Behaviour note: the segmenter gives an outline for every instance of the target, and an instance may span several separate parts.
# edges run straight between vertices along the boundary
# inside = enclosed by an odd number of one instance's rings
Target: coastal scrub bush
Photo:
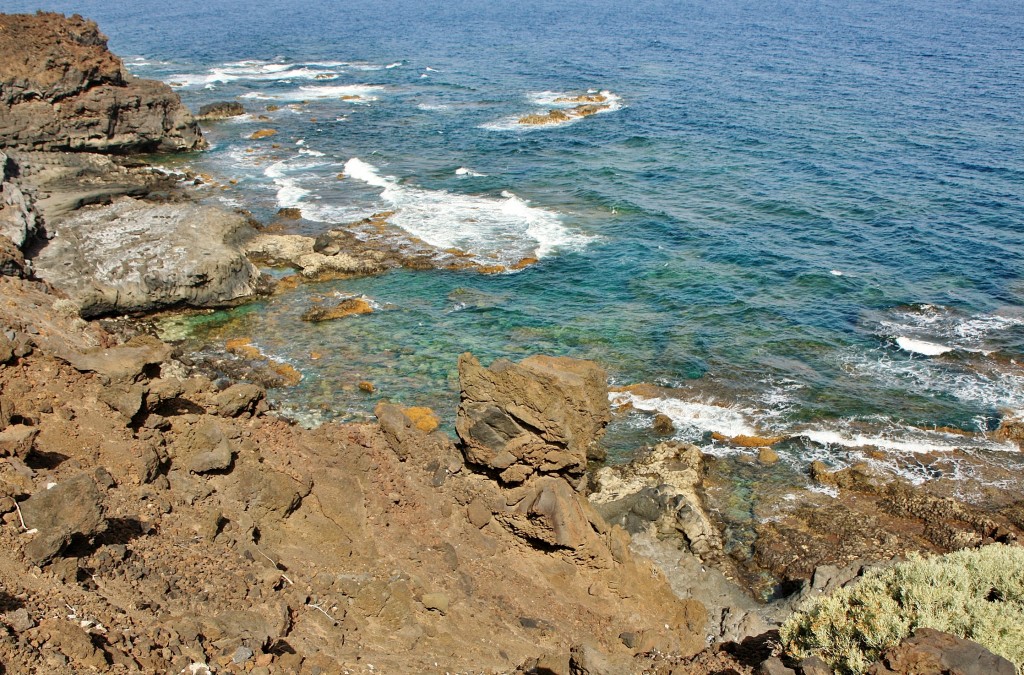
[[[832,665],[837,673],[860,674],[887,649],[896,645],[920,627],[933,628],[975,641],[1014,663],[1019,674],[1024,671],[1024,548],[998,544],[929,558],[917,556],[888,568],[870,571],[857,583],[810,602],[788,620],[779,631],[786,653],[799,660],[815,654]]]

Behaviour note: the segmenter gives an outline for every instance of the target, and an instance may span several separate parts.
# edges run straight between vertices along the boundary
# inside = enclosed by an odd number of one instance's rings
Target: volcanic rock
[[[909,675],[921,673],[933,673],[937,675],[1013,675],[1016,671],[1014,665],[1006,659],[991,652],[978,643],[930,628],[918,628],[913,635],[889,650],[867,671],[869,675]]]
[[[349,298],[331,307],[313,307],[303,313],[301,320],[316,323],[352,316],[373,313],[373,308],[364,298]]]
[[[125,198],[108,207],[83,209],[61,222],[54,238],[34,260],[37,272],[63,291],[80,306],[82,315],[87,317],[116,312],[142,311],[183,304],[195,306],[221,306],[256,293],[260,273],[232,242],[250,227],[244,217],[213,206],[190,204],[150,204]]]
[[[12,425],[0,431],[0,456],[12,456],[22,458],[26,457],[32,449],[33,443],[38,433],[38,429],[34,427],[23,425]]]
[[[723,547],[720,533],[708,514],[703,491],[704,459],[700,449],[690,444],[665,442],[626,465],[602,468],[596,472],[594,488],[590,498],[595,507],[609,522],[621,525],[633,533],[648,531],[661,538],[680,537],[685,548],[704,559],[718,557]]]
[[[79,474],[50,488],[38,491],[20,506],[26,526],[39,531],[35,538],[25,546],[25,554],[37,564],[43,564],[59,554],[75,535],[90,537],[106,530],[107,522],[103,514],[102,497],[93,479],[86,474]]]
[[[20,172],[18,165],[4,152],[0,152],[0,236],[7,238],[19,249],[39,234],[39,221],[30,199],[22,191],[17,181],[17,177]]]
[[[244,106],[240,103],[236,102],[217,102],[201,106],[196,116],[196,120],[207,121],[220,120],[243,115],[245,112]]]
[[[244,414],[254,414],[265,397],[266,393],[264,389],[258,385],[239,383],[229,387],[215,396],[214,400],[215,412],[222,417],[237,417]]]
[[[595,363],[560,357],[534,356],[515,364],[504,359],[497,360],[488,368],[483,368],[476,358],[467,352],[459,358],[459,370],[462,393],[456,424],[457,431],[464,444],[464,454],[468,462],[499,472],[505,483],[520,483],[533,473],[564,475],[572,481],[583,477],[589,453],[593,452],[610,418],[605,371]]]
[[[0,276],[12,276],[22,278],[26,277],[26,263],[23,252],[6,236],[0,234]]]
[[[0,15],[0,147],[45,150],[83,150],[114,153],[193,150],[204,146],[205,142],[196,123],[170,87],[157,81],[135,78],[126,71],[121,60],[107,49],[107,40],[95,23],[76,16],[66,18],[58,14],[41,12],[33,15]]]

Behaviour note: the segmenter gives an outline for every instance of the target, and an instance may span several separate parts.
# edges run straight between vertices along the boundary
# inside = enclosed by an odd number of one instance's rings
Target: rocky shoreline
[[[307,431],[273,415],[258,384],[214,381],[136,325],[115,333],[88,319],[131,312],[233,305],[275,289],[254,263],[286,265],[298,272],[275,287],[408,267],[465,264],[454,251],[440,264],[434,251],[395,249],[339,229],[315,238],[286,234],[197,199],[186,177],[153,169],[133,153],[198,150],[205,144],[198,124],[166,85],[131,77],[92,21],[42,13],[32,16],[0,15],[0,513],[0,662],[7,672],[492,673],[832,673],[817,655],[797,661],[782,654],[777,629],[802,603],[848,585],[872,569],[917,552],[938,553],[1017,541],[1024,533],[1024,501],[1008,496],[986,510],[854,468],[834,473],[812,466],[812,478],[839,495],[773,514],[749,514],[754,538],[738,541],[715,493],[723,472],[695,446],[663,442],[622,467],[602,466],[599,441],[610,418],[607,376],[598,364],[549,356],[483,365],[468,353],[459,359],[458,441],[439,431],[431,411],[379,403],[374,424],[325,424]],[[963,640],[921,629],[874,672],[915,672],[915,653],[961,654]],[[1008,663],[976,646],[991,665],[935,672],[992,672]],[[387,229],[387,213],[364,222],[366,231]],[[354,301],[336,313],[369,311]]]

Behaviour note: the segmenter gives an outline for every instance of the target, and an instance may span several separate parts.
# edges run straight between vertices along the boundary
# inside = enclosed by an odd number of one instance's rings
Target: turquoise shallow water
[[[1018,3],[879,2],[807,3],[585,2],[293,3],[245,2],[134,3],[130,8],[85,1],[43,4],[96,18],[135,73],[172,82],[188,105],[238,98],[251,115],[209,126],[210,152],[179,161],[238,185],[210,192],[267,220],[283,205],[303,209],[298,231],[314,233],[384,210],[397,210],[394,222],[438,247],[457,246],[490,263],[537,255],[541,262],[513,275],[421,270],[305,287],[291,295],[214,317],[195,333],[216,351],[227,335],[250,335],[263,350],[301,369],[301,385],[274,395],[301,417],[365,417],[379,396],[435,407],[450,419],[457,401],[455,360],[468,349],[485,359],[551,353],[598,359],[616,384],[655,383],[677,390],[665,400],[623,395],[637,410],[616,422],[608,442],[621,456],[644,441],[655,409],[674,417],[681,437],[708,443],[708,432],[797,434],[785,455],[849,463],[866,446],[897,456],[888,465],[921,480],[940,470],[913,458],[924,453],[963,453],[1016,468],[1015,449],[990,439],[925,431],[943,426],[988,433],[1006,413],[1024,408],[1024,141],[1024,8]],[[382,308],[372,315],[315,326],[296,320],[319,296],[366,295]],[[567,105],[556,98],[603,91],[609,110],[566,124],[527,129],[516,119]],[[272,140],[249,141],[250,133],[266,126],[279,131]],[[368,397],[353,385],[372,380],[379,393]],[[6,1],[8,12],[38,6]]]

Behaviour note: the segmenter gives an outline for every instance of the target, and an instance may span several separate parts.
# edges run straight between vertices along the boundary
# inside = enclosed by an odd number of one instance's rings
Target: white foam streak
[[[466,167],[460,167],[455,170],[455,175],[461,176],[476,177],[483,177],[487,174],[480,173],[472,170]]]
[[[380,176],[377,168],[357,158],[350,158],[344,166],[344,172],[346,176],[354,179],[359,180],[372,186],[386,188],[393,184],[393,179],[385,178]]]
[[[355,84],[350,85],[302,86],[297,90],[280,94],[279,98],[286,100],[296,100],[319,99],[351,97],[353,102],[378,100],[377,94],[383,91],[384,87],[375,85]]]
[[[833,429],[809,429],[798,432],[799,436],[822,446],[850,448],[875,448],[891,452],[909,454],[921,454],[968,449],[982,449],[987,451],[1020,452],[1014,444],[975,437],[968,437],[955,434],[909,428],[905,428],[885,434],[869,434]]]
[[[628,403],[635,409],[647,412],[664,414],[671,418],[675,426],[692,439],[697,440],[706,433],[715,432],[731,437],[744,435],[749,436],[758,435],[757,430],[749,423],[746,411],[735,408],[716,405],[700,401],[690,401],[673,398],[646,398],[630,392],[613,392],[610,396],[611,403],[617,407]]]
[[[931,342],[901,336],[896,339],[896,344],[902,349],[909,352],[929,356],[938,356],[953,351],[952,347]]]
[[[381,196],[396,212],[389,222],[437,249],[457,249],[472,254],[480,264],[514,265],[524,258],[547,256],[557,248],[585,245],[589,238],[569,230],[562,224],[558,215],[550,211],[532,206],[512,193],[504,192],[501,199],[479,196],[456,194],[441,190],[431,190],[401,185],[393,178],[381,176],[377,168],[354,157],[344,164],[346,176],[383,189]]]

